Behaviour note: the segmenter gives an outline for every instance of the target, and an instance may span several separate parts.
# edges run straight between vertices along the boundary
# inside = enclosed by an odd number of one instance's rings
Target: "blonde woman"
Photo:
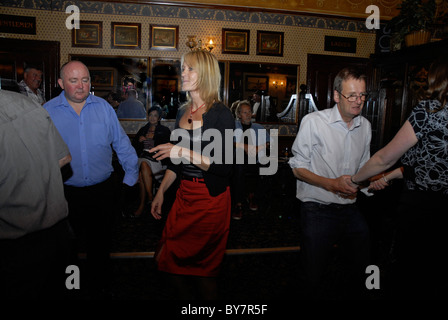
[[[156,256],[159,270],[169,274],[179,298],[188,299],[195,298],[194,293],[187,290],[190,284],[186,280],[193,281],[193,288],[198,289],[199,299],[212,299],[217,298],[216,278],[226,249],[231,214],[230,183],[232,164],[225,164],[225,146],[212,141],[193,141],[200,144],[200,152],[192,148],[193,140],[208,130],[213,129],[221,135],[223,142],[226,129],[234,129],[234,119],[229,108],[220,101],[219,91],[221,78],[217,59],[210,53],[205,51],[192,51],[182,56],[182,91],[187,92],[187,102],[180,108],[176,118],[175,129],[182,129],[190,142],[187,147],[184,140],[176,144],[169,143],[160,145],[149,151],[156,152],[155,159],[160,160],[170,157],[174,164],[182,160],[180,164],[169,166],[153,201],[151,211],[155,219],[161,219],[165,191],[174,183],[176,179],[180,179],[180,185],[173,205],[169,213]],[[214,154],[207,156],[204,150],[212,142],[215,149]],[[218,156],[222,161],[214,161],[214,156]]]

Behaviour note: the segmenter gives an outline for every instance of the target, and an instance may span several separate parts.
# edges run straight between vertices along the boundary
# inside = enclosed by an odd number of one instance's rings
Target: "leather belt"
[[[205,180],[203,178],[199,178],[185,175],[182,175],[182,180],[186,180],[198,183],[205,183]]]

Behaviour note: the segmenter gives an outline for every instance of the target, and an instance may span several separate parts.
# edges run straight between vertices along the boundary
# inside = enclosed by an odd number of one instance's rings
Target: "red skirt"
[[[212,277],[217,276],[225,253],[229,231],[231,207],[230,189],[215,197],[211,197],[205,184],[186,180],[182,180],[177,192],[175,201],[168,215],[159,246],[155,255],[159,270],[167,273]]]

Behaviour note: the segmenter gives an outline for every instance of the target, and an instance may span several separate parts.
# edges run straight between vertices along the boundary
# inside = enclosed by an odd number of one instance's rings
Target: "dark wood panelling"
[[[32,64],[42,67],[43,73],[42,89],[44,90],[46,100],[49,100],[58,94],[59,90],[57,80],[59,76],[60,60],[60,46],[59,42],[53,41],[28,40],[0,38],[0,57],[1,61],[0,76],[5,79],[11,79],[20,82],[23,78],[24,68],[25,64]]]

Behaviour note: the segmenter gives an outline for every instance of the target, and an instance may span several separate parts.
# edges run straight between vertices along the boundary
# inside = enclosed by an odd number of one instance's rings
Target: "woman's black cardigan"
[[[233,168],[233,164],[225,163],[225,143],[231,143],[233,151],[233,134],[231,141],[225,141],[225,129],[235,129],[235,120],[229,108],[220,102],[214,104],[203,116],[202,134],[208,129],[216,129],[221,133],[223,145],[221,153],[223,156],[222,163],[218,163],[212,162],[208,170],[203,172],[203,176],[207,187],[211,196],[216,196],[225,191],[230,184],[230,179]],[[171,164],[167,168],[176,173],[177,177],[179,178],[181,174],[181,164],[177,165]],[[186,109],[181,107],[177,115],[175,125],[175,129],[179,128],[179,122]],[[211,141],[202,141],[201,146],[201,152],[209,144],[215,142]]]

